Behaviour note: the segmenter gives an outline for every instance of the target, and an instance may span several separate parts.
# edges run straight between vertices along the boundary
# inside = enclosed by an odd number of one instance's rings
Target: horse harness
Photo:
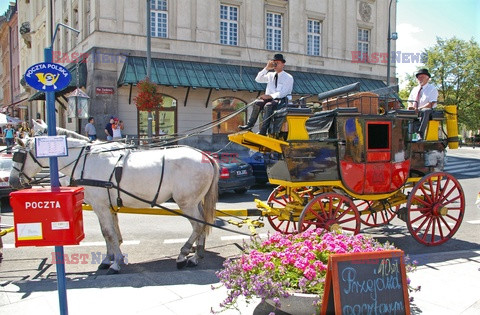
[[[14,166],[12,168],[19,172],[19,175],[24,176],[30,183],[33,179],[24,173],[25,162],[27,157],[27,153],[28,153],[35,163],[41,167],[41,168],[45,168],[44,167],[30,150],[29,150],[22,151],[17,151],[13,153],[12,159],[14,162],[21,163],[21,168],[19,169]]]
[[[70,185],[73,186],[79,186],[77,185],[105,188],[109,191],[111,189],[116,189],[117,193],[117,199],[116,201],[117,207],[123,207],[123,202],[120,196],[120,192],[127,192],[119,186],[120,185],[123,173],[123,167],[125,159],[127,158],[131,151],[127,149],[125,154],[120,154],[114,167],[109,177],[108,181],[84,178],[84,173],[87,157],[90,156],[89,147],[82,147],[82,148],[78,158],[77,158],[71,173],[71,180]],[[155,196],[150,203],[151,207],[155,206],[163,180],[165,165],[165,154],[162,157],[162,163],[160,179]],[[80,178],[78,179],[74,179],[74,173],[80,159],[84,151],[88,152],[82,156],[84,157]],[[112,203],[110,192],[108,196],[111,210],[115,212],[115,208]],[[112,181],[113,175],[115,177],[116,185]],[[134,198],[139,199],[138,197],[134,196]]]
[[[83,178],[87,158],[90,154],[90,146],[83,146],[74,164],[71,174],[70,186],[75,186],[79,185],[84,186],[90,186],[117,190],[117,206],[122,208],[123,204],[120,194],[121,193],[125,194],[131,197],[148,204],[152,207],[156,206],[171,213],[181,216],[193,221],[206,225],[227,231],[247,236],[251,236],[251,235],[207,222],[193,217],[183,213],[179,210],[174,210],[156,203],[163,180],[165,165],[165,155],[162,156],[162,170],[159,183],[155,197],[150,201],[142,198],[131,193],[120,187],[123,170],[123,163],[125,159],[129,154],[131,150],[127,150],[127,154],[121,154],[118,159],[108,181]],[[43,168],[45,167],[38,161],[30,150],[25,150],[25,152],[18,151],[14,152],[12,159],[15,162],[21,163],[22,165],[21,169],[15,168],[19,173],[31,181],[31,178],[23,172],[26,158],[28,153],[32,158],[36,164]],[[84,159],[80,179],[74,179],[73,175],[78,164],[82,156],[83,153]],[[108,195],[111,211],[115,211],[111,199],[109,192]],[[116,184],[112,182],[113,176],[115,176]],[[207,155],[211,163],[215,162]]]

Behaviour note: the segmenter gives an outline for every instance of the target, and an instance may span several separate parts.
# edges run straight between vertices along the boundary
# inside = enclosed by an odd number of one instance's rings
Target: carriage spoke
[[[429,217],[425,215],[425,217],[421,224],[415,229],[415,234],[418,234],[419,232],[425,224],[429,219]]]
[[[429,219],[428,217],[428,222],[427,227],[426,227],[422,237],[423,240],[425,240],[427,236],[430,229],[431,224],[432,220],[431,216]],[[423,223],[422,224],[423,226]]]
[[[357,202],[354,201],[354,204],[357,208],[360,214],[360,221],[364,224],[371,227],[375,227],[387,224],[396,216],[396,211],[392,210],[390,206],[384,204],[380,201],[372,201],[356,200]],[[396,209],[400,208],[397,204]]]
[[[441,218],[437,218],[436,220],[438,227],[438,229],[440,234],[440,238],[443,239],[444,237],[443,231],[440,221],[443,218],[439,217]],[[447,227],[448,229],[448,224]]]
[[[297,225],[295,221],[298,217],[301,207],[295,200],[294,196],[297,192],[292,189],[292,195],[288,195],[288,190],[283,186],[278,186],[273,190],[268,199],[267,203],[272,204],[271,209],[267,215],[267,218],[270,224],[275,230],[285,234],[297,233]],[[305,194],[305,191],[301,191],[302,194]],[[298,213],[294,212],[298,210]]]
[[[300,223],[299,227],[300,231],[304,230],[302,224],[307,223],[330,230],[331,229],[338,229],[351,232],[355,234],[359,232],[360,226],[359,213],[354,203],[347,197],[337,193],[327,192],[315,196],[313,200],[306,205],[300,217]]]
[[[424,217],[428,216],[430,214],[428,213],[423,213],[423,214],[414,219],[411,220],[412,225],[414,223],[415,223],[419,220],[423,218]]]
[[[450,233],[452,230],[450,227],[450,226],[443,217],[440,217],[439,220],[439,226],[440,224],[440,220],[442,221],[444,226],[449,230]]]
[[[443,243],[452,237],[458,229],[463,217],[465,206],[465,201],[463,191],[458,181],[448,173],[442,172],[437,172],[424,176],[414,187],[410,193],[407,203],[408,215],[407,226],[415,240],[425,245],[438,245]]]
[[[431,235],[431,242],[432,244],[435,240],[435,227],[436,217],[432,217],[431,222],[430,220],[432,230]]]

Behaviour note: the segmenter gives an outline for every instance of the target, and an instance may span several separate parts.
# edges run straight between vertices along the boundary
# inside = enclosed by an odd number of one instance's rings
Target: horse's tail
[[[215,219],[216,208],[216,204],[218,199],[218,184],[220,172],[219,170],[219,166],[215,159],[208,157],[213,167],[214,171],[213,178],[209,188],[204,198],[203,206],[204,210],[204,218],[207,223],[213,224]],[[206,225],[205,230],[207,236],[211,230],[211,226]]]

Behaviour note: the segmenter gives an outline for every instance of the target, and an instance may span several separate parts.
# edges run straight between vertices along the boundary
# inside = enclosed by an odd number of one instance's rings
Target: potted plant
[[[300,295],[304,297],[308,296],[310,301],[306,312],[310,314],[318,312],[323,294],[328,258],[332,254],[368,252],[395,249],[393,245],[388,243],[382,244],[369,237],[360,234],[356,235],[349,235],[326,231],[322,229],[312,229],[299,234],[291,234],[287,235],[276,233],[263,240],[253,237],[251,243],[245,244],[246,248],[240,257],[224,260],[223,269],[216,273],[221,285],[215,288],[223,286],[227,289],[227,297],[220,305],[223,309],[236,308],[237,299],[242,295],[247,303],[256,298],[266,301],[281,309],[286,298]],[[414,264],[407,264],[407,273],[414,270]],[[299,310],[295,309],[297,315]]]
[[[138,110],[143,111],[151,111],[160,108],[163,102],[163,98],[161,94],[157,90],[157,85],[146,78],[146,79],[138,82],[137,87],[139,91],[138,95],[134,98],[134,102]]]

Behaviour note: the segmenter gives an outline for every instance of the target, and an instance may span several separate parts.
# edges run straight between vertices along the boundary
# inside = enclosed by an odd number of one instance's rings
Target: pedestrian
[[[266,67],[257,74],[255,81],[259,83],[267,83],[265,94],[259,96],[260,100],[258,100],[253,106],[252,113],[246,125],[239,126],[239,129],[246,130],[253,128],[258,118],[260,111],[263,110],[263,119],[259,134],[266,135],[270,124],[271,118],[275,110],[282,108],[288,103],[288,98],[292,92],[294,80],[290,74],[284,71],[284,67],[286,62],[282,54],[275,54],[273,59],[268,61]]]
[[[4,140],[6,144],[7,148],[7,153],[11,153],[11,148],[13,147],[15,139],[15,130],[12,126],[12,124],[7,124],[7,126],[8,127],[4,128]]]
[[[113,140],[113,131],[112,127],[114,122],[114,118],[115,117],[111,116],[108,123],[106,124],[105,129],[105,133],[107,136],[107,140],[109,141]]]
[[[119,119],[118,118],[114,118],[114,122],[112,126],[113,137],[113,141],[114,140],[122,139],[122,130],[124,129],[123,122],[124,121],[119,121]]]
[[[420,126],[418,130],[419,139],[424,139],[424,134],[434,108],[437,106],[438,91],[433,85],[428,83],[431,77],[431,75],[427,69],[420,69],[416,74],[418,85],[412,89],[408,99],[408,109],[416,111],[420,116]]]
[[[94,124],[94,120],[93,116],[88,118],[88,122],[85,126],[85,132],[87,137],[92,141],[96,140],[97,138],[96,128]]]
[[[18,131],[19,137],[21,139],[22,139],[28,136],[32,136],[32,129],[29,127],[28,122],[24,121],[21,125]]]

